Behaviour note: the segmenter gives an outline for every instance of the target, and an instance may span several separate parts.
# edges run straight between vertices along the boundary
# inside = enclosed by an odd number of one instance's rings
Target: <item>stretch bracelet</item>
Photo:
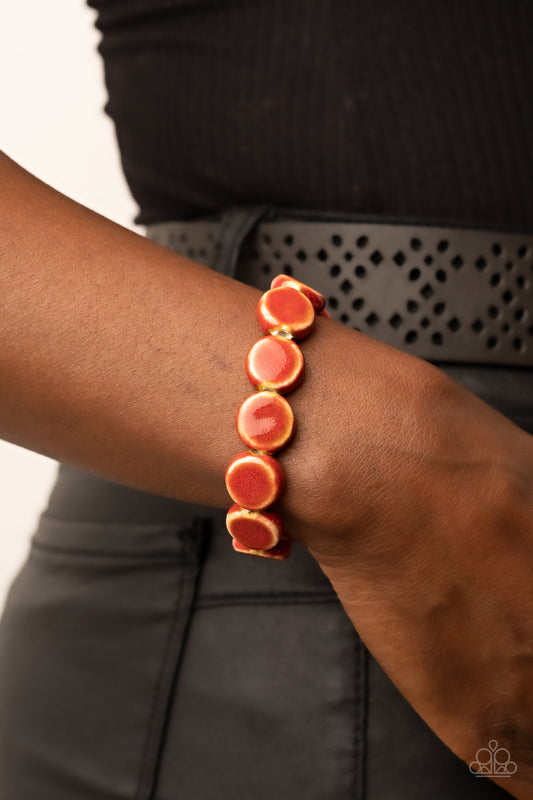
[[[285,483],[283,470],[274,455],[291,440],[295,424],[292,408],[284,396],[303,381],[304,361],[302,352],[296,341],[307,337],[313,329],[316,314],[329,317],[325,307],[325,298],[310,287],[284,274],[274,277],[270,289],[260,298],[257,308],[257,318],[265,335],[252,346],[246,357],[246,373],[255,390],[241,405],[236,416],[237,433],[248,449],[232,459],[225,473],[226,487],[234,503],[227,512],[226,523],[235,551],[278,560],[286,559],[290,553],[291,541],[289,534],[284,530],[282,517],[270,507],[279,500]]]

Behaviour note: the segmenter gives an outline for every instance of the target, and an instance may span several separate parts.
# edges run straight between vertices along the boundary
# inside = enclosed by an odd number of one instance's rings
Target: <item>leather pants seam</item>
[[[353,791],[352,796],[354,800],[364,800],[366,796],[366,750],[367,734],[366,730],[367,722],[367,694],[368,690],[367,679],[367,649],[357,634],[355,641],[355,672],[353,688],[354,696],[353,707],[354,711],[353,728],[354,743],[353,762]]]
[[[45,544],[33,541],[31,544],[30,556],[32,551],[38,551],[39,555],[49,554],[116,559],[121,560],[129,559],[153,562],[153,561],[164,562],[166,561],[175,563],[188,562],[189,558],[180,554],[165,551],[143,552],[113,551],[79,548],[68,548]]]
[[[194,608],[194,603],[201,567],[204,561],[203,548],[199,548],[198,560],[188,566],[180,575],[179,589],[169,625],[168,635],[161,660],[158,676],[155,683],[150,713],[146,729],[146,735],[140,762],[139,775],[135,800],[152,800],[156,791],[160,765],[163,750],[171,700],[175,687],[176,679],[184,651],[187,634]],[[200,521],[197,536],[203,538],[205,531]]]
[[[338,600],[336,596],[330,597],[308,597],[300,598],[296,597],[290,598],[278,598],[272,597],[241,599],[235,598],[210,602],[199,600],[196,605],[196,609],[201,610],[211,608],[234,607],[266,606],[299,605],[332,604],[338,604]]]

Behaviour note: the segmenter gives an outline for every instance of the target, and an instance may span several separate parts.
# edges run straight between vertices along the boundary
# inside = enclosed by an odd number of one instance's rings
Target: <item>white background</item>
[[[121,173],[113,126],[103,112],[106,97],[101,59],[96,50],[100,36],[94,27],[95,14],[80,0],[16,0],[4,8],[0,28],[0,149],[39,177],[78,201],[130,228],[136,210]],[[26,554],[29,540],[55,477],[56,464],[49,459],[0,440],[0,610],[10,581]]]

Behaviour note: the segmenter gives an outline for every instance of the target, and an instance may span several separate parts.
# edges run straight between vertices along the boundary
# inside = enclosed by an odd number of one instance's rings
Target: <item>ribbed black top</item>
[[[88,0],[97,9],[109,97],[108,110],[115,123],[126,177],[140,208],[139,223],[197,216],[238,204],[270,202],[278,206],[445,222],[459,221],[492,226],[533,227],[533,4],[528,0],[456,0],[438,3],[425,0]]]

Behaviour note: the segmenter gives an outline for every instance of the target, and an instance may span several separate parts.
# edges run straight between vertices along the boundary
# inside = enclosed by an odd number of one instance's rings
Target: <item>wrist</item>
[[[296,537],[309,547],[319,547],[324,541],[331,550],[337,543],[342,554],[347,536],[350,540],[357,529],[359,537],[366,531],[374,532],[384,521],[386,509],[394,493],[393,477],[394,466],[403,457],[416,461],[419,448],[415,432],[426,407],[430,407],[434,383],[440,378],[441,372],[425,362],[331,321],[318,319],[314,336],[306,344],[306,381],[292,394],[291,399],[298,425],[292,445],[279,456],[286,473],[287,483],[282,505]]]
[[[334,557],[337,550],[341,561],[354,546],[355,536],[361,557],[396,559],[394,540],[407,547],[409,531],[430,525],[443,525],[453,516],[487,503],[483,487],[500,479],[500,492],[514,493],[530,483],[531,437],[433,365],[327,320],[317,320],[317,330],[306,346],[306,381],[290,396],[298,425],[292,444],[279,457],[288,479],[281,506],[295,537],[314,550],[320,561]]]

